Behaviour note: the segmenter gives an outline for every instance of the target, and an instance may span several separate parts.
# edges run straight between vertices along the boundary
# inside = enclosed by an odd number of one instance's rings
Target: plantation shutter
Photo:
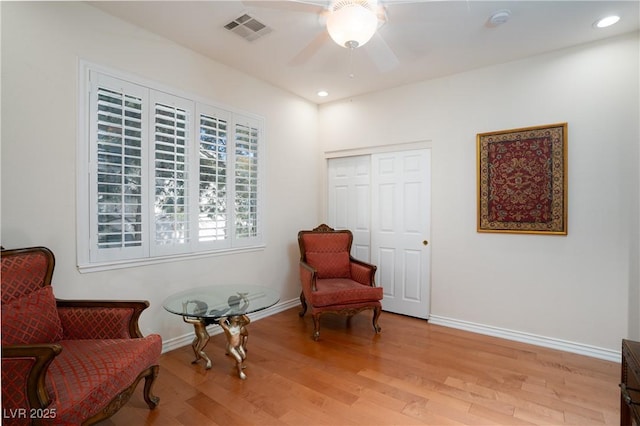
[[[93,231],[91,237],[90,258],[94,261],[131,258],[139,256],[145,250],[143,217],[144,217],[143,163],[144,137],[144,105],[148,92],[144,88],[104,76],[92,75],[91,112],[94,118],[90,127],[90,140],[93,147],[92,160],[96,167],[90,172],[92,208],[90,219],[90,226]]]
[[[191,239],[191,222],[189,216],[189,167],[190,121],[193,108],[192,103],[181,98],[161,93],[152,93],[153,105],[153,152],[151,157],[153,174],[153,223],[153,254],[169,254],[189,251]]]
[[[259,159],[259,129],[257,121],[246,117],[238,116],[235,126],[235,161],[234,176],[235,198],[234,202],[235,212],[235,238],[240,245],[252,243],[261,233],[258,215],[259,203],[259,187],[258,183],[259,173],[258,163]]]
[[[228,152],[229,122],[229,114],[211,107],[201,106],[199,110],[199,182],[198,193],[199,197],[198,232],[198,239],[200,244],[215,248],[230,247],[230,224],[228,207],[230,193],[227,182],[230,167],[228,162],[230,157]]]

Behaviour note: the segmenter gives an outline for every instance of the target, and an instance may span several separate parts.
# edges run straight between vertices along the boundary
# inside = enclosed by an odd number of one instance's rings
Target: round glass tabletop
[[[279,300],[279,294],[273,289],[267,287],[252,285],[223,285],[219,286],[211,286],[191,289],[169,296],[163,303],[163,308],[174,314],[193,318],[216,319],[221,317],[248,314],[268,308],[276,304]]]

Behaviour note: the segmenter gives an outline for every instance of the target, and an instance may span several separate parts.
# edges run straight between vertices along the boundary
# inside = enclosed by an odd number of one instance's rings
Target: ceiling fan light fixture
[[[370,40],[377,30],[378,20],[376,13],[377,1],[365,0],[338,0],[332,3],[326,24],[327,30],[332,39],[340,46],[353,49],[362,46]]]

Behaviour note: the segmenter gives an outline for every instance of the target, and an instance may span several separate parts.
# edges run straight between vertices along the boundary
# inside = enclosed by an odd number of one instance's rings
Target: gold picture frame
[[[477,232],[567,235],[567,123],[554,124],[484,133],[477,134],[477,204],[478,213]]]

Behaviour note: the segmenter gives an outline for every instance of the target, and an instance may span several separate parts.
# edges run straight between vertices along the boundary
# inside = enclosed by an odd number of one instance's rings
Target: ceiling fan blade
[[[399,65],[399,60],[395,54],[385,41],[383,37],[376,31],[371,41],[363,47],[380,72],[387,72]]]
[[[252,0],[243,0],[242,2],[246,7],[265,8],[281,10],[292,12],[297,12],[319,14],[323,12],[328,6],[328,2],[324,1],[289,0],[285,1]]]
[[[296,55],[289,63],[290,65],[294,66],[298,66],[302,65],[307,62],[310,58],[316,54],[317,52],[327,40],[329,36],[326,31],[321,31],[312,41],[299,52]]]
[[[320,6],[326,9],[328,8],[331,3],[331,0],[285,0],[291,2],[307,4],[311,5]]]

